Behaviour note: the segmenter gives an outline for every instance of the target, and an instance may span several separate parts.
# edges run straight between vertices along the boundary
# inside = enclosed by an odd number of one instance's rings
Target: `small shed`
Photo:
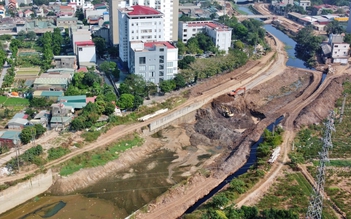
[[[46,110],[43,110],[41,111],[35,115],[33,119],[29,121],[33,124],[40,124],[44,126],[42,127],[46,127],[48,123],[50,116],[50,112]]]
[[[25,127],[25,126],[29,124],[29,121],[26,119],[18,118],[14,118],[10,120],[7,125],[8,129],[21,129]]]

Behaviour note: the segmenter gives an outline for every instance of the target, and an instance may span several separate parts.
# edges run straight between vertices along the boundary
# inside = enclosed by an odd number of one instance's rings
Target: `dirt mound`
[[[350,76],[346,76],[338,78],[331,81],[327,88],[319,95],[319,97],[301,111],[297,118],[294,122],[294,126],[297,128],[301,128],[301,127],[322,122],[324,118],[326,118],[329,113],[329,111],[333,109],[335,105],[337,99],[342,95],[343,89],[342,85],[345,80],[350,80]]]
[[[311,82],[313,78],[311,73],[288,68],[285,73],[278,76],[267,82],[255,87],[255,88],[248,90],[245,99],[249,109],[258,112],[265,114],[269,114],[277,110],[291,101],[302,94],[302,93]]]

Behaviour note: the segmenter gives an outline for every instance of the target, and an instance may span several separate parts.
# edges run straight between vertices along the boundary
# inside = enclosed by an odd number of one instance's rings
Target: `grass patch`
[[[82,137],[84,138],[86,142],[92,142],[98,139],[98,138],[101,134],[101,132],[97,131],[89,131],[82,133],[81,136]]]
[[[0,96],[0,104],[3,104],[7,99],[7,97],[5,96]]]
[[[107,163],[118,158],[120,153],[125,151],[135,146],[141,146],[143,142],[143,139],[135,134],[134,135],[127,137],[124,139],[107,147],[84,153],[73,158],[65,163],[61,169],[60,174],[62,176],[66,176],[78,171],[83,168],[87,168],[105,165]]]
[[[326,164],[327,166],[340,167],[351,167],[351,160],[330,160],[330,162]],[[313,161],[314,166],[319,166],[319,161]]]
[[[55,148],[50,148],[48,151],[48,160],[54,160],[59,158],[69,153],[71,151],[67,148],[59,147]]]
[[[7,107],[14,106],[29,106],[29,101],[28,99],[12,97],[8,98],[6,97],[7,99],[3,102],[4,106],[9,106]],[[3,100],[1,99],[0,99],[1,102]]]

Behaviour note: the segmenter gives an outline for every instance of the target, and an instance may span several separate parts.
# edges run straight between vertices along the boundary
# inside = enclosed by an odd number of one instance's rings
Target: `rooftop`
[[[57,97],[64,96],[64,92],[62,91],[34,91],[33,95],[35,96],[50,97]]]
[[[86,101],[86,95],[76,95],[74,96],[63,96],[58,98],[58,101],[64,100],[68,101],[72,101],[73,102],[79,100],[84,100],[84,104]]]
[[[26,119],[20,118],[13,118],[15,119],[11,119],[8,123],[8,124],[13,123],[23,125],[29,124],[27,123],[30,122]]]
[[[21,132],[22,131],[4,131],[0,138],[4,139],[8,139],[15,140],[15,139],[19,140],[19,136]]]
[[[73,118],[69,117],[52,117],[50,122],[53,123],[62,123],[62,122],[64,123],[69,121]]]
[[[177,48],[170,43],[170,42],[165,41],[163,42],[146,42],[144,43],[144,47],[152,48],[156,46],[165,46],[169,49],[173,49]]]
[[[131,8],[128,8],[126,9],[131,11],[127,13],[127,14],[131,16],[146,15],[161,15],[162,13],[153,8],[147,6],[137,5],[133,5],[135,6],[131,6]]]
[[[207,23],[206,26],[212,29],[214,29],[218,31],[229,31],[232,29],[227,26],[223,25],[219,23],[211,22],[213,23]]]
[[[22,119],[27,119],[28,117],[28,115],[22,112],[18,113],[16,113],[13,117],[13,119],[21,118]]]
[[[67,84],[68,82],[67,78],[37,78],[36,80],[35,78],[34,84],[48,84],[55,85],[53,84],[58,85]]]
[[[59,17],[58,16],[57,21],[72,21],[72,20],[76,21],[79,19],[76,17]]]
[[[91,41],[84,41],[76,42],[74,43],[78,46],[94,46],[95,45],[93,41],[89,40]]]
[[[86,102],[82,103],[84,102],[64,102],[63,104],[68,107],[72,107],[74,109],[81,109],[87,105],[87,104]]]

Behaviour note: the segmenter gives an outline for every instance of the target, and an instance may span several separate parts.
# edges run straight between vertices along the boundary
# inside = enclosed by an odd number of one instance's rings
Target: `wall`
[[[90,62],[96,63],[96,55],[95,46],[86,46],[84,47],[78,47],[78,57],[79,63],[83,63]],[[81,52],[80,50],[81,48]]]
[[[20,183],[5,190],[0,192],[0,214],[5,212],[39,195],[47,190],[51,186],[53,182],[51,169],[45,174],[40,174],[24,182]]]

